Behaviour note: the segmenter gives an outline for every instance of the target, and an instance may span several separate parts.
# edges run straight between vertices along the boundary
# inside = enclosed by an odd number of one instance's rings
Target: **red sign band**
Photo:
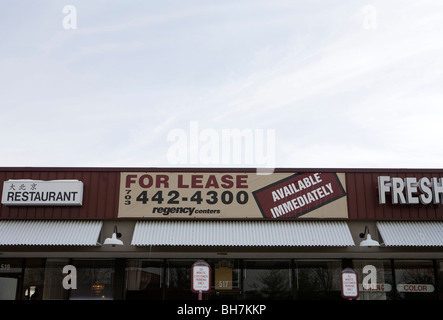
[[[305,173],[301,174],[296,174],[253,192],[254,197],[264,218],[281,218],[298,217],[346,195],[346,193],[337,176],[335,173]]]

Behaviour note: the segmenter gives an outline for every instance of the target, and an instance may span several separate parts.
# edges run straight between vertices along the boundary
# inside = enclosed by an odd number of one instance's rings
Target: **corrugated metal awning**
[[[443,246],[443,222],[429,221],[381,221],[377,223],[377,227],[386,246]]]
[[[94,246],[99,245],[98,238],[101,231],[103,222],[99,221],[55,220],[4,220],[0,222],[0,245],[16,245],[39,246]]]
[[[135,226],[131,245],[138,246],[262,246],[355,246],[354,242],[347,224],[342,221],[294,221],[289,221],[138,221]]]

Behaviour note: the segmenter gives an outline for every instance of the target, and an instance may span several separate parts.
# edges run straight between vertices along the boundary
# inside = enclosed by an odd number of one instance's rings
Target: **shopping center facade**
[[[343,282],[343,271],[352,271],[356,276],[357,300],[443,300],[443,169],[276,169],[268,173],[246,168],[17,168],[0,168],[2,201],[0,208],[0,299],[39,299],[196,300],[198,295],[194,290],[193,265],[202,260],[210,266],[209,291],[201,293],[204,300],[262,300],[266,299],[293,300],[303,299],[338,300],[347,298]]]

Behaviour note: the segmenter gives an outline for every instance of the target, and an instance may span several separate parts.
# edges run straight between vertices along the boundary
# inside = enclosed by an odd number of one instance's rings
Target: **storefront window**
[[[295,271],[296,277],[296,285],[297,299],[306,299],[313,300],[320,299],[324,300],[335,299],[342,299],[341,294],[341,285],[340,283],[342,266],[341,265],[341,260],[333,261],[301,260],[296,262],[296,267]]]
[[[196,300],[199,295],[191,290],[191,271],[196,259],[125,259],[118,264],[119,260],[107,259],[76,259],[60,258],[32,259],[0,259],[0,300],[22,299],[26,300],[99,299],[112,299],[117,298],[147,300]],[[204,300],[226,299],[233,300],[284,300],[295,299],[324,300],[341,299],[341,274],[344,262],[349,265],[348,261],[336,260],[273,260],[207,259],[211,267],[211,292],[202,294]],[[442,299],[443,282],[436,279],[443,279],[443,261],[425,260],[374,260],[354,259],[351,266],[357,274],[359,285],[359,300],[425,300]],[[62,285],[65,274],[61,271],[65,265],[73,265],[77,272],[77,290],[65,290]],[[119,279],[116,283],[115,268],[122,271]]]
[[[17,297],[17,293],[19,290],[21,284],[20,282],[22,271],[23,259],[0,259],[0,300],[14,300],[21,297]]]
[[[438,299],[443,300],[443,261],[438,261],[438,273],[439,285],[438,292],[439,294]]]
[[[17,287],[19,292],[17,299],[26,300],[37,300],[64,299],[67,297],[66,290],[64,290],[62,284],[63,279],[62,268],[68,263],[68,259],[25,259],[21,260],[13,259],[8,259],[0,262],[0,300],[4,298],[12,299],[16,298]],[[23,278],[21,282],[22,270],[22,265],[24,265]]]
[[[126,300],[139,299],[162,299],[163,267],[163,261],[149,260],[132,259],[127,261],[126,270]]]
[[[66,289],[64,289],[62,284],[63,280],[66,275],[62,273],[63,268],[67,265],[69,265],[69,259],[65,258],[50,258],[46,260],[46,266],[44,276],[43,299],[46,300],[62,300],[67,298],[68,292]]]
[[[353,266],[358,278],[359,284],[359,300],[384,300],[393,299],[395,292],[393,289],[393,284],[391,262],[390,260],[353,260]]]
[[[270,260],[246,260],[244,263],[244,282],[243,286],[244,294],[244,299],[266,299],[279,300],[292,299],[292,275],[291,260],[285,260],[280,261]]]
[[[191,268],[195,260],[169,260],[167,269],[166,278],[166,290],[165,299],[170,300],[195,300],[198,298],[197,294],[191,291]]]
[[[395,276],[397,295],[397,299],[429,300],[436,298],[435,280],[433,262],[430,260],[394,260],[395,272]]]
[[[23,292],[22,299],[29,300],[42,300],[42,296],[44,285],[45,261],[44,259],[27,259],[25,265],[23,285]]]
[[[77,289],[71,291],[70,299],[113,299],[114,269],[115,260],[87,259],[72,260],[72,265],[76,268],[77,274]]]
[[[214,259],[207,262],[211,264],[212,272],[213,283],[211,293],[209,299],[214,299],[220,300],[224,299],[229,300],[236,300],[242,298],[241,293],[241,283],[240,278],[241,272],[238,260],[234,259]]]

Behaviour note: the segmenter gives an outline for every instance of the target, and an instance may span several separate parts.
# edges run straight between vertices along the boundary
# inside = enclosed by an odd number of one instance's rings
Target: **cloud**
[[[167,166],[168,132],[177,128],[187,130],[191,121],[198,121],[201,130],[245,129],[276,129],[276,164],[283,167],[314,166],[429,166],[437,164],[442,155],[436,147],[441,139],[437,123],[442,117],[443,55],[441,7],[440,2],[371,2],[376,14],[376,29],[365,28],[365,5],[347,1],[335,6],[326,2],[295,4],[291,1],[263,2],[232,2],[216,5],[196,1],[186,6],[181,4],[152,6],[151,2],[143,8],[121,7],[118,15],[110,12],[120,8],[79,5],[78,30],[61,30],[61,8],[57,10],[59,27],[34,29],[42,43],[23,54],[18,47],[8,46],[12,52],[0,54],[2,110],[0,133],[11,138],[0,140],[0,150],[4,165],[117,165],[121,166],[148,165]],[[21,40],[32,39],[32,33],[21,30]]]

